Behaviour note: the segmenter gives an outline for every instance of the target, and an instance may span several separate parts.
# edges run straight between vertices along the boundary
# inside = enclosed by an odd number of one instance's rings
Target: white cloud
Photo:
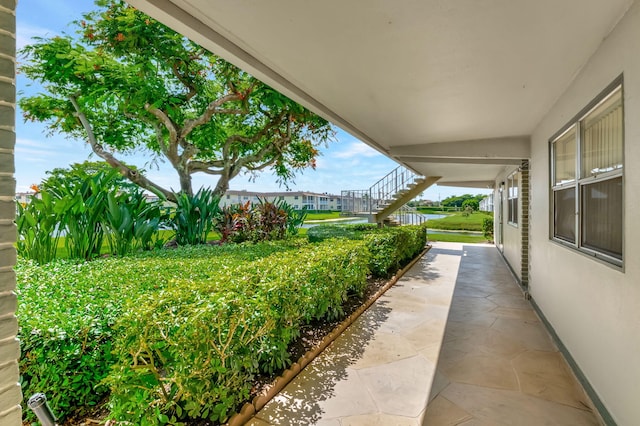
[[[49,37],[59,33],[47,28],[27,24],[23,22],[18,22],[16,29],[16,46],[18,50],[19,50],[32,43],[33,43],[33,37]]]
[[[34,140],[21,138],[17,138],[15,148],[16,161],[22,160],[27,163],[42,163],[53,154],[51,149],[41,142]]]
[[[382,156],[382,154],[365,144],[361,142],[353,142],[347,146],[344,150],[337,151],[333,153],[333,158],[373,157],[378,156]]]

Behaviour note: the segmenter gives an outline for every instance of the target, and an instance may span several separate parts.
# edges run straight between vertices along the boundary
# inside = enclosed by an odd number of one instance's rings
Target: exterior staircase
[[[368,215],[369,222],[394,226],[402,224],[410,224],[421,223],[427,218],[416,211],[405,205],[441,178],[432,176],[426,177],[417,175],[403,166],[399,166],[377,182],[367,190],[348,190],[342,191],[342,214],[363,215]]]

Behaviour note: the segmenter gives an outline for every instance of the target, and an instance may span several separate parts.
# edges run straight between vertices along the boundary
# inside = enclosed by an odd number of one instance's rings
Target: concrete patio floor
[[[600,425],[590,408],[589,401],[539,319],[523,296],[514,278],[494,246],[453,243],[434,243],[433,248],[401,279],[249,422],[251,426],[280,425],[368,426],[471,425]]]

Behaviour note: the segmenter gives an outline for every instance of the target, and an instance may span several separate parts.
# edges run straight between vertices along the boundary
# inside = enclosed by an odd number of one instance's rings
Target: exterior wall
[[[501,213],[503,222],[502,229],[502,242],[503,246],[502,250],[503,254],[511,268],[518,278],[522,280],[522,276],[520,267],[522,258],[521,255],[522,242],[521,233],[521,223],[516,226],[508,222],[509,213],[508,192],[507,180],[509,176],[515,171],[517,171],[517,167],[507,167],[496,177],[496,189],[504,182],[502,194],[498,190],[494,194],[494,200],[502,196],[502,208]],[[522,216],[522,204],[521,199],[519,196],[518,209],[518,213],[519,223]],[[499,218],[497,214],[494,214],[494,230],[498,228],[498,224]],[[495,209],[499,209],[499,203],[495,203]]]
[[[532,133],[530,245],[530,293],[537,304],[616,423],[620,425],[637,425],[640,421],[640,405],[637,401],[640,390],[640,281],[640,223],[636,218],[640,205],[640,103],[640,56],[637,51],[640,38],[640,2],[636,2],[577,75],[566,91],[558,94],[559,99]],[[623,72],[624,78],[625,154],[624,175],[624,270],[616,268],[553,242],[549,238],[550,221],[549,168],[549,139]]]
[[[21,425],[21,411],[20,404],[22,397],[18,383],[19,375],[18,369],[19,343],[16,338],[17,330],[15,285],[16,285],[15,275],[12,268],[16,260],[16,253],[13,245],[16,239],[16,231],[13,221],[15,217],[15,189],[14,168],[15,120],[15,0],[0,0],[0,426]]]

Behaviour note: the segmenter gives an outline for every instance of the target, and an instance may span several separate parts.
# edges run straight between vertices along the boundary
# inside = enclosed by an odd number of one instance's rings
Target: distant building
[[[15,197],[16,201],[17,202],[23,205],[23,206],[29,203],[34,196],[38,193],[31,191],[28,192],[20,192],[16,193]]]
[[[480,211],[493,212],[494,210],[494,198],[493,194],[489,194],[479,202],[479,209]]]
[[[328,211],[335,210],[342,210],[341,196],[324,193],[318,193],[297,191],[279,192],[255,192],[244,190],[229,190],[223,196],[220,202],[220,206],[250,202],[252,203],[258,203],[260,199],[266,199],[269,201],[283,200],[295,209],[302,209],[305,207],[309,210],[324,210]]]

